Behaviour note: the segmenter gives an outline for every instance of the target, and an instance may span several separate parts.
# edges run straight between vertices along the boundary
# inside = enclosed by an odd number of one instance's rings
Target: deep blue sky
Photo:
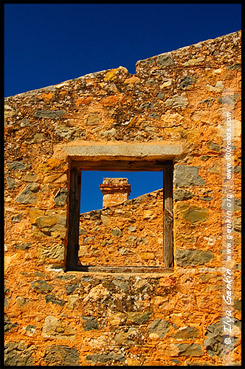
[[[9,96],[35,89],[55,84],[90,73],[120,66],[126,67],[130,73],[135,74],[135,65],[137,61],[143,59],[195,43],[227,34],[241,29],[241,4],[229,4],[5,4],[4,23],[4,73],[5,77],[4,90],[4,95]],[[153,179],[154,173],[148,173],[149,177],[131,178],[132,196],[137,196],[142,193],[151,191],[162,187],[162,177],[156,172],[157,179]],[[91,207],[96,208],[101,207],[101,196],[99,190],[97,195],[92,196],[93,201],[86,195]],[[86,172],[83,178],[83,185],[91,187],[96,179],[86,178]],[[84,211],[90,209],[84,200]],[[144,184],[150,184],[153,186],[145,188]],[[133,188],[139,188],[140,192],[135,192]],[[98,174],[90,172],[90,176]]]

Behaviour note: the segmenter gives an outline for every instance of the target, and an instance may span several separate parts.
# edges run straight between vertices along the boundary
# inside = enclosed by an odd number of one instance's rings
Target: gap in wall
[[[132,199],[142,195],[163,188],[163,175],[162,171],[152,172],[148,171],[142,172],[100,171],[82,171],[81,176],[81,194],[80,213],[85,213],[94,210],[102,209],[103,196],[99,187],[99,185],[103,183],[103,178],[128,178],[128,182],[131,186],[131,192],[128,199]]]
[[[163,196],[162,192],[163,184],[163,172],[129,172],[95,171],[82,171],[81,176],[81,210],[79,228],[79,242],[78,265],[103,266],[164,266],[163,257]],[[131,186],[131,193],[128,201],[102,209],[103,196],[99,187],[103,182],[103,178],[128,178],[128,182]]]

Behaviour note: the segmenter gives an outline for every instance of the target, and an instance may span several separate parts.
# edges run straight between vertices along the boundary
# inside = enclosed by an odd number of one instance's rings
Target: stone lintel
[[[120,158],[122,160],[135,160],[145,158],[149,160],[171,160],[178,156],[183,155],[183,144],[179,142],[143,143],[132,144],[124,143],[114,144],[112,143],[108,144],[106,143],[104,144],[92,142],[90,143],[87,142],[86,144],[67,145],[64,149],[65,149],[66,154],[74,160],[83,158],[81,160],[91,159],[95,160]]]

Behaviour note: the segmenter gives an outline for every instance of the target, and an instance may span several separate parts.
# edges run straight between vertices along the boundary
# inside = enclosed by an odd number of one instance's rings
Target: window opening
[[[171,161],[147,160],[142,160],[133,162],[113,160],[83,161],[76,158],[76,160],[70,160],[69,184],[68,225],[66,251],[66,270],[93,271],[97,271],[146,272],[162,271],[164,269],[173,267],[173,222],[172,201],[173,165]],[[80,227],[80,209],[81,171],[86,170],[102,170],[107,171],[116,168],[112,171],[125,171],[125,168],[130,168],[130,172],[141,172],[142,170],[150,172],[163,172],[163,185],[161,205],[162,214],[163,234],[161,237],[161,254],[160,258],[161,262],[152,261],[150,253],[154,251],[149,243],[149,247],[144,249],[139,249],[140,254],[144,253],[145,260],[151,260],[150,262],[140,263],[138,259],[131,263],[127,254],[131,248],[125,247],[125,243],[120,244],[119,237],[122,236],[122,228],[119,214],[124,214],[127,210],[129,216],[128,221],[132,220],[131,225],[127,224],[127,229],[125,236],[129,246],[130,242],[132,243],[149,242],[149,240],[142,241],[145,237],[139,236],[136,242],[137,236],[133,235],[135,225],[134,224],[135,220],[131,216],[133,212],[124,207],[129,206],[128,202],[133,202],[134,198],[116,206],[119,223],[109,226],[110,214],[103,213],[103,209],[91,211],[89,218],[94,221],[93,229],[100,234],[100,227],[108,226],[112,237],[116,237],[117,243],[117,252],[121,255],[125,255],[123,264],[117,265],[111,257],[104,258],[103,247],[110,251],[112,256],[115,256],[113,248],[114,246],[109,237],[97,241],[91,233],[85,234],[86,230]],[[154,219],[154,210],[151,214],[151,209],[143,209],[144,213],[141,219],[143,223],[142,229],[150,224],[149,218]],[[86,262],[86,254],[88,251],[87,245],[91,242],[92,247],[89,255],[95,259]],[[101,244],[102,255],[98,247],[98,242],[102,243]],[[134,253],[137,257],[138,250]],[[130,232],[131,239],[127,233]],[[150,232],[156,225],[148,231]]]
[[[88,198],[88,188],[94,190],[90,196],[94,196],[95,190],[99,190],[101,195],[98,209],[80,213],[78,265],[105,266],[118,266],[122,267],[129,266],[164,266],[163,253],[163,172],[105,172],[97,172],[90,175],[86,173],[93,183],[88,180],[83,187],[84,173],[82,171],[81,190],[81,209],[83,201]],[[96,185],[94,189],[92,184]]]
[[[131,187],[131,191],[128,197],[130,199],[132,199],[159,189],[163,187],[163,173],[158,171],[156,172],[143,171],[138,172],[100,171],[82,171],[81,176],[82,176],[81,185],[80,213],[90,212],[88,211],[102,209],[103,201],[103,195],[101,191],[99,186],[103,183],[103,178],[127,178],[129,183]]]

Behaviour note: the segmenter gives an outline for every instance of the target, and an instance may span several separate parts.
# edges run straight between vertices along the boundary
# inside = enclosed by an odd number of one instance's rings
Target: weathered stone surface
[[[26,174],[23,178],[24,181],[29,182],[36,182],[38,180],[38,176],[37,174],[33,174],[27,173],[29,174]]]
[[[64,245],[60,244],[57,243],[57,244],[50,245],[46,244],[39,245],[39,249],[40,253],[42,259],[51,258],[49,259],[62,260],[64,259]]]
[[[223,96],[219,98],[218,97],[218,102],[221,104],[234,105],[236,101],[236,100],[235,96],[231,95],[226,95],[228,96]]]
[[[241,211],[241,205],[242,207],[241,200],[242,199],[234,198],[234,199],[234,211]]]
[[[157,98],[162,99],[164,99],[165,95],[162,91],[160,91],[157,96]]]
[[[71,284],[66,287],[66,294],[68,295],[74,292],[79,286],[79,284],[75,283],[76,284]]]
[[[186,209],[181,212],[181,216],[186,220],[193,224],[194,224],[206,221],[208,219],[208,215],[209,213],[208,209],[201,208],[195,205],[191,205]]]
[[[98,113],[90,113],[87,118],[86,123],[86,125],[91,126],[98,125],[100,121],[100,114]]]
[[[64,148],[65,152],[71,157],[75,156],[79,156],[91,158],[98,158],[102,157],[103,158],[107,157],[112,158],[124,157],[128,160],[133,160],[136,158],[143,158],[147,157],[148,160],[153,159],[159,159],[159,160],[168,158],[172,159],[173,156],[177,156],[183,154],[183,147],[182,143],[166,143],[160,142],[156,145],[148,143],[144,143],[144,145],[136,143],[130,144],[123,142],[119,144],[115,143],[112,144],[102,145],[99,143],[86,142],[86,144],[79,144],[79,146],[71,145]]]
[[[84,302],[92,301],[104,301],[110,294],[110,293],[106,288],[101,285],[98,285],[92,288],[84,299]]]
[[[174,65],[175,64],[173,59],[171,58],[171,54],[161,54],[163,55],[159,55],[156,60],[156,63],[158,67],[163,68]]]
[[[97,363],[107,363],[108,361],[113,363],[119,361],[119,362],[123,362],[126,360],[125,356],[111,352],[107,354],[97,354],[87,355],[86,357],[86,361],[90,362],[91,361]]]
[[[112,235],[113,235],[117,237],[123,236],[122,235],[122,231],[118,228],[113,228],[111,231]]]
[[[198,328],[194,327],[183,327],[185,328],[180,328],[177,332],[172,335],[174,338],[179,339],[185,339],[194,338],[200,335],[200,332]]]
[[[66,111],[62,110],[38,110],[37,112],[32,115],[36,118],[43,118],[58,119],[66,114]]]
[[[21,307],[26,304],[27,300],[27,299],[21,296],[17,296],[16,301],[17,306],[20,307]]]
[[[168,87],[172,85],[172,80],[170,79],[164,79],[162,84],[160,85],[160,89],[162,89]]]
[[[241,232],[241,227],[242,229],[241,222],[241,217],[235,217],[234,220],[234,230],[238,232]]]
[[[137,228],[136,226],[132,226],[128,227],[128,232],[135,232]]]
[[[208,326],[205,335],[208,338],[203,342],[209,356],[212,357],[216,356],[221,357],[226,353],[234,350],[235,345],[239,338],[240,334],[240,321],[233,320],[231,324],[233,328],[230,335],[228,331],[224,332],[224,324],[227,328],[227,324],[225,325],[226,318],[224,317],[219,320],[216,324],[212,324]],[[224,344],[224,340],[227,338],[229,339],[229,343]]]
[[[52,293],[50,294],[45,296],[46,303],[52,302],[50,303],[55,304],[62,306],[64,306],[65,302],[64,300],[57,299],[54,293]]]
[[[26,325],[28,326],[24,327],[24,329],[27,335],[30,337],[34,336],[36,332],[36,326],[32,325]]]
[[[16,197],[15,201],[18,202],[25,204],[31,204],[36,203],[37,199],[36,193],[39,189],[39,185],[36,183],[30,183],[32,184],[28,184],[22,192]]]
[[[21,212],[20,214],[14,215],[11,219],[12,222],[20,222],[23,214]]]
[[[127,318],[127,320],[129,323],[140,324],[147,322],[149,320],[151,313],[152,312],[129,312]]]
[[[5,317],[4,318],[4,332],[8,332],[9,331],[13,328],[18,326],[18,324],[16,323],[12,323],[9,317],[7,316]]]
[[[234,301],[234,309],[240,311],[241,311],[241,300],[237,299]]]
[[[170,326],[168,321],[161,319],[156,319],[149,325],[148,330],[152,333],[160,338],[162,338],[168,333]]]
[[[60,339],[69,339],[73,340],[75,337],[75,329],[72,327],[62,322],[57,318],[53,316],[49,315],[45,319],[43,326],[42,333],[43,337],[55,338]]]
[[[127,282],[119,280],[114,280],[111,282],[120,288],[120,289],[124,291],[128,291],[129,290],[129,286]]]
[[[181,201],[191,199],[193,196],[193,194],[188,191],[183,189],[178,189],[180,190],[175,190],[174,193],[174,200],[177,201]]]
[[[107,216],[103,215],[101,215],[101,220],[103,224],[108,225],[110,222],[109,218]]]
[[[26,250],[30,249],[30,246],[33,244],[29,242],[20,242],[22,243],[17,243],[13,246],[17,249]]]
[[[211,141],[208,141],[206,145],[207,145],[207,147],[211,150],[215,150],[213,151],[219,152],[220,150],[220,145]]]
[[[9,342],[5,344],[4,361],[4,365],[7,366],[32,366],[34,361],[32,355],[36,348],[34,345],[29,345],[27,344],[22,340],[18,342]]]
[[[82,317],[83,321],[84,319],[83,327],[85,331],[96,330],[99,328],[98,323],[95,317]]]
[[[190,76],[186,76],[182,78],[180,82],[180,88],[185,88],[195,83],[195,79],[192,77]]]
[[[212,259],[214,258],[214,254],[210,251],[198,250],[176,250],[175,257],[177,264],[180,266],[197,265],[201,265],[207,263]]]
[[[49,366],[65,366],[67,367],[72,366],[78,366],[79,364],[79,351],[74,347],[70,347],[66,345],[52,345],[46,347],[45,354],[43,358],[43,361]]]
[[[165,104],[168,108],[169,105],[171,108],[175,108],[184,107],[188,105],[188,99],[184,96],[175,94],[172,98],[168,98],[165,102]]]
[[[176,187],[180,187],[184,186],[188,187],[189,186],[196,186],[203,185],[205,184],[205,180],[201,177],[200,177],[198,173],[199,171],[199,166],[190,166],[182,164],[180,165],[175,166],[174,173],[174,183]]]
[[[7,187],[8,189],[12,189],[15,188],[16,185],[15,180],[14,178],[10,177],[6,177],[5,179],[7,183]]]
[[[12,118],[12,115],[13,117],[16,113],[15,109],[14,109],[9,105],[5,104],[4,107],[4,119]]]
[[[65,139],[71,139],[74,134],[78,131],[76,127],[69,126],[57,124],[56,126],[55,124],[55,133],[59,136]]]
[[[45,281],[43,280],[37,280],[32,282],[31,283],[32,288],[38,292],[42,293],[46,293],[52,291],[53,289],[54,288]]]
[[[32,225],[35,221],[35,219],[39,217],[44,215],[45,213],[45,211],[37,208],[35,208],[34,207],[30,209],[29,212],[29,216],[32,223]]]
[[[67,189],[63,188],[61,188],[55,196],[54,199],[54,203],[55,201],[56,206],[61,206],[61,207],[65,205],[66,204],[67,194]]]
[[[52,215],[48,216],[42,216],[35,219],[35,224],[39,227],[37,228],[43,229],[41,228],[51,227],[57,223],[57,217],[55,215]]]
[[[204,353],[200,344],[190,344],[185,343],[181,344],[176,344],[177,347],[179,351],[179,355],[182,356],[202,356]]]
[[[27,168],[26,164],[22,163],[24,162],[15,161],[11,162],[7,161],[7,168],[11,170],[23,170]]]
[[[202,57],[198,57],[200,58],[192,58],[188,60],[189,61],[183,63],[183,66],[192,66],[202,64],[202,63],[204,60],[204,58]]]

